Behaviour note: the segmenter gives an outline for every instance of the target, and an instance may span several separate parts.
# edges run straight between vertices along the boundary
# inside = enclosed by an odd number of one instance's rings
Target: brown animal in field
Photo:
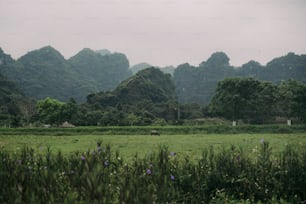
[[[156,130],[152,130],[151,132],[151,136],[160,136],[160,133]]]

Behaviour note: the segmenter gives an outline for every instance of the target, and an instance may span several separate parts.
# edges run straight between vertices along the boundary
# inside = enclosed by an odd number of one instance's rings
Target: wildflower
[[[151,175],[152,173],[151,169],[147,169],[146,172],[148,175]]]
[[[83,160],[85,160],[85,156],[82,155],[81,158],[81,160],[85,161]]]
[[[175,176],[173,175],[171,175],[170,178],[173,182],[175,180]]]
[[[170,152],[170,154],[172,157],[176,155],[176,153],[174,152]]]
[[[109,166],[109,162],[106,160],[104,163],[104,165],[105,167]]]
[[[263,144],[264,144],[264,139],[262,139],[264,138],[260,139],[260,143]]]
[[[22,160],[18,160],[17,162],[20,166],[22,164]]]

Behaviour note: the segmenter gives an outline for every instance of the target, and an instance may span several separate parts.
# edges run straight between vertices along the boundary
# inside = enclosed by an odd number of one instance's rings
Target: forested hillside
[[[219,52],[213,54],[206,62],[202,62],[197,68],[186,63],[178,66],[175,71],[173,77],[174,82],[176,87],[178,98],[181,103],[193,103],[206,104],[209,102],[213,95],[218,81],[223,79],[226,77],[230,77],[235,75],[235,71],[233,67],[229,63],[229,59],[225,53]]]
[[[148,68],[140,71],[135,75],[124,81],[113,91],[103,92],[96,94],[92,94],[87,97],[88,103],[90,105],[96,109],[103,111],[115,108],[115,110],[120,111],[120,118],[127,118],[127,120],[131,120],[138,124],[139,122],[146,123],[146,122],[151,123],[155,119],[162,118],[166,119],[169,118],[173,119],[175,114],[172,113],[175,107],[177,107],[175,91],[175,88],[171,78],[170,74],[165,74],[156,68]],[[115,117],[117,113],[112,116]]]
[[[80,76],[80,78],[86,83],[82,83],[83,90],[84,89],[82,97],[84,97],[91,93],[102,91],[106,91],[114,89],[122,81],[132,75],[132,73],[129,69],[129,62],[125,55],[118,53],[111,54],[105,51],[94,51],[90,49],[86,48],[78,53],[67,61]]]
[[[222,80],[228,77],[252,77],[259,80],[269,81],[278,84],[282,81],[285,81],[289,79],[293,79],[306,82],[306,55],[297,55],[293,53],[289,53],[288,55],[274,59],[264,66],[255,61],[251,61],[239,67],[234,67],[230,65],[228,56],[222,52],[218,52],[211,55],[211,56],[206,62],[202,62],[199,66],[192,66],[186,63],[178,66],[174,73],[173,79],[175,83],[179,102],[184,103],[191,103],[208,104],[215,92],[218,81]]]
[[[109,90],[114,88],[123,80],[129,77],[131,73],[128,69],[129,63],[125,55],[116,53],[115,54],[111,54],[104,50],[95,52],[89,49],[85,49],[79,52],[78,54],[67,60],[56,50],[49,46],[29,52],[16,61],[12,59],[9,55],[4,54],[2,50],[0,58],[2,62],[0,65],[0,72],[13,82],[27,95],[37,99],[42,99],[48,97],[55,98],[64,101],[68,101],[71,97],[78,101],[85,101],[86,96],[91,93],[103,90]]]
[[[72,98],[79,102],[84,102],[87,95],[103,91],[107,91],[115,89],[121,82],[139,71],[151,66],[146,63],[141,63],[129,68],[129,62],[125,54],[113,53],[107,50],[100,50],[96,51],[86,48],[82,50],[74,56],[67,60],[58,51],[51,47],[47,46],[37,50],[31,51],[17,60],[12,59],[11,57],[0,50],[0,72],[10,80],[15,82],[18,88],[20,89],[27,95],[37,99],[42,99],[48,97],[54,98],[63,101],[67,101]],[[188,63],[182,64],[175,68],[171,66],[159,69],[164,72],[173,74],[172,80],[173,80],[176,88],[176,92],[180,103],[195,103],[207,105],[213,97],[218,81],[222,80],[228,77],[251,77],[260,80],[268,81],[278,84],[282,81],[292,79],[306,82],[306,55],[297,55],[293,53],[289,53],[285,56],[276,58],[272,60],[264,66],[257,62],[252,60],[240,67],[231,66],[229,57],[224,52],[215,52],[208,59],[197,66],[192,66]]]
[[[14,83],[8,80],[4,76],[0,74],[0,126],[10,127],[14,127],[22,125],[22,123],[26,123],[29,122],[31,116],[34,111],[34,103],[31,101],[20,92],[17,88]]]

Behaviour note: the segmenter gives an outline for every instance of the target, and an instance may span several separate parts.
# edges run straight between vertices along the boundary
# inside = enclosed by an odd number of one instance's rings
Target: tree
[[[294,80],[291,79],[287,81],[282,81],[278,87],[278,93],[277,97],[278,101],[277,106],[278,104],[278,111],[280,116],[284,116],[290,119],[295,116],[299,115],[298,111],[299,112],[303,110],[298,110],[299,104],[302,104],[302,101],[299,100],[303,98],[303,88],[305,85],[301,82]]]
[[[65,104],[55,99],[52,99],[48,97],[49,98],[47,98],[43,100],[39,100],[37,103],[37,110],[38,116],[40,121],[47,124],[59,124],[63,122],[64,122],[63,114],[62,113],[63,107]]]
[[[216,92],[214,96],[210,105],[211,110],[216,114],[224,117],[228,119],[235,120],[241,119],[250,122],[260,123],[266,120],[272,116],[274,101],[275,101],[274,94],[276,89],[271,83],[265,82],[261,82],[252,78],[228,78],[219,82],[217,88]]]
[[[293,117],[295,117],[301,121],[304,122],[306,121],[306,85],[302,82],[291,79],[287,81],[283,81],[278,87],[278,109],[281,115],[286,116],[289,120]]]
[[[305,122],[306,122],[306,85],[304,84],[300,84],[300,85],[297,89],[293,99],[294,103],[292,104],[294,104],[292,109],[294,114],[300,121]]]

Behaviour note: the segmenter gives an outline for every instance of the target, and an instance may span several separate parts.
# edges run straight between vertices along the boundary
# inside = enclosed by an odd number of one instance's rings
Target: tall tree
[[[41,100],[40,99],[37,103],[37,110],[38,116],[40,121],[47,124],[59,124],[63,122],[64,121],[62,111],[65,104],[55,99],[49,98],[48,96],[48,98]]]
[[[228,78],[219,82],[214,96],[211,103],[211,110],[217,114],[217,115],[222,116],[228,119],[235,120],[241,119],[250,122],[254,122],[258,123],[262,122],[272,115],[272,113],[274,102],[275,87],[271,84],[266,82],[261,82],[252,78]]]
[[[306,98],[306,93],[305,89],[306,85],[304,83],[294,80],[290,80],[281,82],[281,83],[278,87],[278,107],[279,115],[287,117],[288,119],[292,119],[292,117],[296,117],[302,121],[306,121],[305,108],[306,101],[305,96]]]

